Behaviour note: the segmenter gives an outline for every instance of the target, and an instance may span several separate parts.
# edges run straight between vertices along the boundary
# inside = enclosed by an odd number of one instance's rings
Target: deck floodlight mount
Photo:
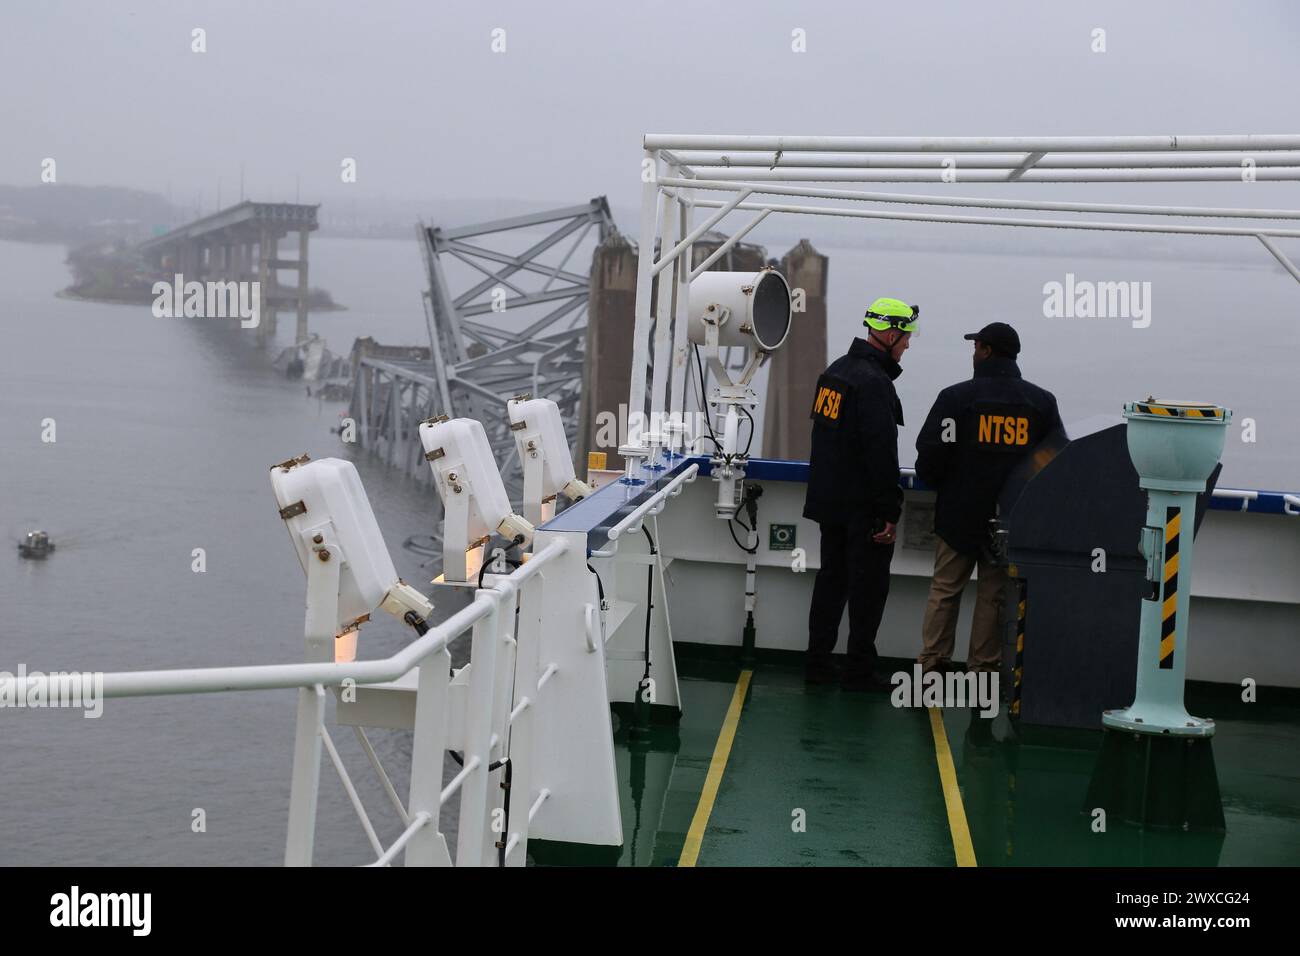
[[[492,534],[497,533],[523,546],[532,541],[534,525],[513,511],[483,425],[475,419],[438,417],[420,424],[419,433],[445,512],[443,539],[443,581],[450,583],[468,583],[484,561],[483,549]]]
[[[557,494],[575,501],[589,496],[593,489],[577,478],[558,403],[548,399],[521,396],[507,402],[507,410],[523,472],[523,492],[522,509],[524,518],[536,527],[553,516]]]
[[[425,596],[399,578],[354,465],[349,461],[332,458],[311,460],[305,455],[273,466],[269,472],[281,515],[308,581],[305,633],[309,661],[354,661],[358,630],[375,610],[382,609],[404,621],[411,612],[423,623],[434,609]]]
[[[1118,809],[1125,820],[1143,825],[1222,830],[1224,820],[1210,744],[1215,730],[1214,720],[1192,716],[1185,710],[1184,695],[1197,495],[1204,489],[1222,453],[1232,410],[1212,404],[1148,400],[1125,404],[1127,447],[1149,501],[1140,539],[1149,590],[1141,604],[1136,690],[1131,706],[1103,712],[1104,741],[1088,800]]]
[[[739,416],[758,406],[758,396],[751,387],[752,380],[765,361],[784,344],[790,332],[793,314],[791,292],[785,278],[774,268],[769,267],[753,272],[703,272],[690,282],[687,336],[692,345],[701,349],[717,383],[707,397],[708,403],[723,412],[722,440],[715,443],[711,475],[719,485],[715,511],[719,518],[733,518],[740,504],[747,454],[739,445]],[[722,348],[739,347],[747,351],[748,359],[738,377],[733,380],[722,359]],[[749,414],[751,431],[755,426],[753,416]]]

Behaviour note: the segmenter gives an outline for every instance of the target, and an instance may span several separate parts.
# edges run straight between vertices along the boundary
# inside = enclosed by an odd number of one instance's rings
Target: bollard
[[[1222,830],[1225,822],[1210,744],[1215,729],[1214,720],[1189,715],[1183,705],[1189,629],[1190,584],[1193,567],[1196,500],[1222,453],[1231,410],[1201,403],[1159,402],[1149,399],[1124,405],[1129,453],[1148,498],[1145,526],[1140,531],[1150,590],[1142,602],[1135,697],[1130,707],[1103,712],[1104,742],[1090,787],[1086,813],[1101,805],[1111,815],[1140,826]]]

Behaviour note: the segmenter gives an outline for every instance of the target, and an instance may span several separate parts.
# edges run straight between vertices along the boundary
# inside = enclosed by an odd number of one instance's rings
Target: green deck
[[[835,688],[805,688],[797,665],[787,662],[757,664],[703,836],[697,866],[955,865],[956,855],[927,711],[895,708],[885,694],[850,694]],[[1094,833],[1082,805],[1102,733],[1024,728],[1015,741],[1005,716],[995,720],[993,742],[976,745],[968,733],[968,711],[945,709],[943,718],[977,865],[1108,865],[1181,866],[1300,865],[1300,703],[1290,691],[1282,701],[1241,705],[1227,688],[1189,685],[1188,709],[1217,718],[1214,746],[1227,826],[1225,834],[1145,831],[1113,822],[1105,833]],[[740,669],[734,664],[680,658],[683,713],[679,725],[656,724],[646,739],[633,738],[618,719],[616,737],[625,840],[617,865],[677,866],[694,817]],[[560,862],[553,852],[538,852],[538,862]],[[613,853],[589,862],[615,862]]]

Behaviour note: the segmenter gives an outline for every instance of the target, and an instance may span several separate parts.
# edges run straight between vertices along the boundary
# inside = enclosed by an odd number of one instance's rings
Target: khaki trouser
[[[976,600],[967,663],[967,671],[997,671],[1001,664],[1000,613],[1004,598],[1004,588],[1008,580],[1006,569],[972,555],[957,552],[941,538],[937,538],[934,572],[923,622],[923,649],[917,661],[927,670],[950,661],[954,650],[956,628],[963,590],[977,564],[979,569]]]

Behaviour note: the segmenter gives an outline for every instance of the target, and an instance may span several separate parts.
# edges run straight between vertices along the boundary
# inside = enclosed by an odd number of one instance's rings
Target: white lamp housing
[[[305,455],[272,467],[270,477],[281,515],[308,580],[307,634],[310,655],[318,659],[355,659],[355,630],[374,611],[381,608],[401,619],[407,611],[414,611],[423,619],[432,612],[432,606],[422,594],[400,580],[354,465],[349,461],[332,458],[311,461]]]
[[[769,267],[755,272],[704,272],[690,282],[688,338],[693,345],[709,345],[709,325],[717,326],[718,346],[739,346],[755,351],[772,352],[781,347],[789,333],[792,319],[791,295],[787,282],[779,272]]]
[[[712,477],[719,487],[715,510],[717,517],[729,519],[736,514],[745,473],[746,456],[739,451],[739,408],[757,408],[758,398],[749,386],[760,367],[785,341],[791,329],[792,301],[788,283],[777,270],[770,267],[754,272],[703,272],[690,282],[688,339],[701,348],[717,385],[707,398],[710,405],[725,408],[722,444],[715,450]],[[735,380],[722,360],[721,349],[735,345],[747,350],[750,357]]]
[[[549,519],[554,513],[554,500],[558,493],[575,501],[593,493],[591,487],[576,478],[569,446],[558,404],[548,399],[516,398],[506,404],[524,476],[523,507],[524,517],[535,525]]]
[[[482,424],[474,419],[440,419],[420,423],[419,432],[445,512],[443,543],[444,559],[444,577],[446,581],[467,582],[470,571],[465,552],[477,549],[490,534],[498,532],[508,539],[523,537],[523,545],[531,541],[534,529],[532,524],[513,512]]]

